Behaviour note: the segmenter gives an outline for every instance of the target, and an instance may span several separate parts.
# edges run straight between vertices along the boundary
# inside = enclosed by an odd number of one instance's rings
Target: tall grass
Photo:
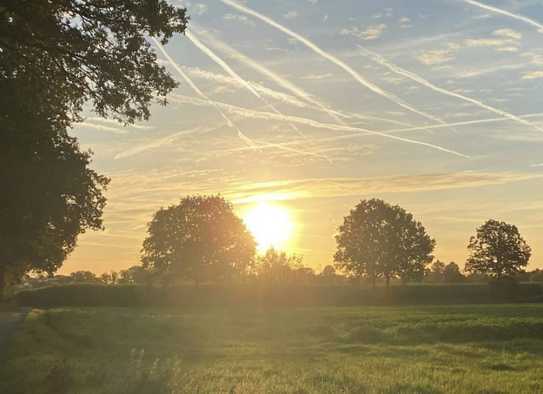
[[[32,311],[10,350],[10,362],[0,367],[0,393],[257,393],[478,393],[535,393],[543,390],[543,305],[467,305],[463,306],[311,308],[209,308],[193,310],[173,308],[67,308]]]

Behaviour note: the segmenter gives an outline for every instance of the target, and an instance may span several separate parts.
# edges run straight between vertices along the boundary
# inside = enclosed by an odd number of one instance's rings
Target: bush
[[[122,286],[111,286],[82,284],[80,285],[58,286],[18,292],[14,297],[19,305],[38,307],[79,306],[174,306],[195,307],[218,306],[326,306],[376,305],[459,304],[478,304],[520,302],[538,302],[543,300],[543,286],[539,284],[517,284],[504,290],[501,286],[481,284],[476,285],[404,286],[371,289],[351,286],[271,286],[258,284],[231,286],[205,286],[195,287],[189,286],[165,288],[132,285]]]

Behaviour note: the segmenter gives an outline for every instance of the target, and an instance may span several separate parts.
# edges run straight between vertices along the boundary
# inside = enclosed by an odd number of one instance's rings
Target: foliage
[[[512,278],[523,270],[527,265],[531,256],[531,248],[521,236],[517,226],[494,220],[489,220],[477,229],[476,235],[471,237],[468,247],[471,253],[467,261],[465,268],[467,272],[480,273],[485,274],[492,278],[502,279],[505,278]]]
[[[543,391],[543,316],[543,306],[539,305],[468,306],[380,308],[371,307],[355,308],[243,309],[238,308],[186,310],[157,308],[73,308],[33,310],[15,337],[5,362],[0,364],[0,392],[46,394],[61,383],[67,392],[104,394],[131,393],[424,393],[535,393]]]
[[[70,275],[71,280],[75,282],[98,282],[99,280],[93,272],[87,271],[75,271],[77,272],[72,272]]]
[[[258,280],[267,283],[277,285],[283,285],[294,284],[301,285],[310,283],[315,280],[315,275],[312,269],[302,265],[302,257],[294,255],[288,256],[285,252],[281,252],[271,248],[263,255],[257,257],[255,269]]]
[[[0,292],[3,282],[1,278],[3,273],[9,275],[15,280],[30,270],[52,273],[58,269],[66,257],[75,247],[78,235],[88,230],[102,229],[101,216],[106,200],[103,194],[109,180],[89,168],[90,160],[90,153],[81,151],[75,139],[62,132],[51,130],[45,120],[38,124],[28,124],[22,119],[14,124],[5,121],[0,132],[2,140],[0,147],[0,178],[5,189],[0,195]],[[33,129],[41,125],[41,129]]]
[[[182,199],[179,204],[158,210],[148,225],[148,237],[144,240],[141,257],[144,268],[161,275],[166,275],[173,279],[189,279],[199,283],[206,281],[218,281],[231,278],[237,274],[246,273],[253,262],[256,245],[254,240],[242,221],[233,212],[232,205],[219,196],[190,196]]]
[[[7,280],[16,281],[30,270],[54,273],[75,246],[78,234],[102,228],[101,216],[106,200],[102,194],[109,180],[89,168],[91,152],[82,152],[75,139],[68,135],[67,128],[81,119],[80,114],[86,102],[101,116],[110,117],[130,123],[138,119],[148,119],[151,99],[157,95],[162,98],[175,87],[175,82],[157,62],[157,58],[146,39],[147,35],[158,37],[163,44],[174,34],[185,31],[187,20],[184,9],[179,9],[162,0],[94,0],[90,1],[66,0],[32,1],[6,0],[0,3],[0,124],[0,181],[5,189],[0,198],[0,298]]]
[[[413,215],[398,206],[392,206],[380,199],[362,200],[344,219],[344,223],[340,226],[336,239],[338,249],[334,257],[337,267],[343,271],[356,277],[369,277],[374,284],[378,277],[384,277],[388,285],[391,278],[400,277],[407,279],[418,276],[422,276],[425,266],[434,259],[431,254],[436,243],[427,233],[421,223],[414,220]]]
[[[0,90],[9,98],[12,108],[33,108],[36,112],[49,117],[50,124],[55,127],[65,127],[78,120],[84,103],[90,102],[93,108],[100,116],[117,118],[132,122],[137,119],[148,119],[150,102],[156,95],[163,97],[177,85],[164,68],[156,62],[157,58],[146,39],[147,35],[158,37],[163,44],[174,34],[184,32],[188,22],[185,10],[174,7],[164,0],[95,0],[89,1],[67,0],[33,1],[5,0],[0,5]]]

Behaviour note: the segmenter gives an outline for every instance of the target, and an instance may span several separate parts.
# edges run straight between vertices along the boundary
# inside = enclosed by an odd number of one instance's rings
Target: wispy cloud
[[[207,100],[199,100],[184,96],[172,96],[171,100],[182,103],[200,105],[212,105],[217,106],[231,114],[263,120],[273,120],[291,122],[316,128],[323,129],[341,131],[356,131],[360,134],[372,135],[405,143],[423,146],[459,157],[466,158],[470,157],[457,151],[435,144],[397,136],[386,133],[368,129],[336,124],[324,123],[309,119],[296,116],[291,116],[281,115],[269,112],[257,111],[228,104],[216,102],[211,103]],[[448,128],[449,125],[442,125]],[[337,139],[337,137],[332,138]]]
[[[523,125],[531,127],[543,132],[543,128],[540,127],[528,121],[506,111],[493,107],[478,100],[440,87],[430,82],[419,75],[404,69],[388,61],[380,55],[367,49],[360,47],[371,59],[385,67],[396,74],[409,79],[425,87],[437,92],[469,103],[512,120]]]
[[[255,147],[254,142],[242,132],[240,128],[234,123],[230,119],[217,105],[213,104],[214,103],[206,94],[201,91],[184,71],[179,66],[171,57],[165,49],[156,38],[152,37],[153,42],[166,58],[171,65],[192,89],[203,99],[210,103],[217,111],[220,115],[225,121],[228,126],[233,128],[237,131],[238,137],[248,145],[253,148]]]
[[[538,29],[539,33],[543,33],[543,25],[537,21],[528,17],[518,14],[496,7],[492,6],[473,0],[463,0],[467,3],[485,10],[489,11],[509,17],[526,23]]]
[[[356,27],[346,28],[342,29],[340,33],[342,35],[347,35],[355,37],[361,40],[367,41],[374,40],[380,38],[387,28],[387,24],[379,24],[377,25],[371,25],[367,27],[363,28]]]
[[[354,196],[368,196],[386,193],[403,193],[467,188],[476,188],[486,186],[507,184],[517,182],[528,181],[543,178],[543,174],[508,172],[487,172],[465,171],[450,173],[407,176],[395,176],[372,178],[316,178],[249,184],[237,190],[233,189],[229,196],[238,204],[253,202],[260,194],[272,199],[276,196],[280,199],[328,198]]]
[[[342,69],[346,72],[356,81],[362,86],[387,99],[399,106],[422,117],[438,122],[442,123],[443,121],[436,117],[419,110],[406,103],[402,100],[393,94],[384,90],[375,84],[367,80],[361,75],[345,63],[329,53],[323,50],[312,42],[271,19],[245,6],[230,0],[220,0],[224,3],[242,12],[252,16],[262,21],[284,33],[301,43],[322,57],[328,60]]]

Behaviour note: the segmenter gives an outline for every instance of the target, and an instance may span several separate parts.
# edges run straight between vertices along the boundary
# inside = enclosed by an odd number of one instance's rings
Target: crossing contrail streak
[[[405,132],[420,131],[443,128],[463,126],[474,125],[489,123],[496,123],[508,121],[506,118],[501,117],[499,118],[492,118],[477,120],[458,122],[442,125],[422,126],[403,129],[390,130],[386,133],[396,133]],[[369,135],[364,131],[359,131],[359,132],[337,136],[326,137],[312,140],[316,143],[329,142],[333,142],[341,140],[358,138]],[[288,145],[296,145],[306,143],[308,142],[304,140],[296,140],[283,143],[283,146]],[[522,115],[523,118],[528,118],[543,117],[543,113],[534,113],[532,114]],[[543,167],[543,163],[540,164],[532,165],[532,167]],[[243,148],[237,148],[243,150],[248,149],[245,147]]]
[[[237,81],[265,104],[275,113],[282,114],[274,105],[269,102],[244,79],[230,67],[227,63],[208,47],[199,40],[192,32],[186,31],[185,34],[190,41],[224,70],[228,74]],[[296,126],[291,124],[291,128],[297,132],[299,132],[299,130]]]
[[[241,62],[267,77],[282,87],[296,96],[313,105],[330,115],[335,120],[343,124],[343,120],[335,113],[318,100],[313,97],[308,93],[290,81],[282,77],[261,64],[257,62],[221,41],[215,38],[210,38],[210,40],[215,47],[227,53]]]
[[[507,118],[511,120],[536,129],[541,132],[543,132],[543,128],[540,127],[528,121],[508,112],[496,108],[486,104],[479,100],[439,87],[425,79],[419,75],[404,69],[388,61],[380,55],[363,47],[359,46],[372,60],[388,69],[394,73],[402,76],[416,82],[421,85],[439,93],[465,101],[484,109]]]
[[[204,93],[199,89],[185,72],[179,66],[171,57],[157,39],[153,37],[151,37],[153,41],[157,47],[166,58],[171,65],[186,82],[198,95],[211,104],[225,121],[228,126],[235,129],[237,131],[238,137],[251,147],[255,148],[254,142],[242,132],[240,128],[232,122],[228,116],[224,113],[222,109],[218,106]]]
[[[468,4],[496,13],[518,20],[522,21],[528,24],[537,28],[539,33],[543,33],[543,24],[525,16],[513,13],[509,11],[499,8],[482,3],[474,0],[463,0]]]
[[[350,75],[353,79],[366,88],[398,105],[403,108],[430,120],[440,123],[445,123],[444,121],[432,115],[416,109],[403,101],[403,100],[391,93],[383,90],[382,88],[367,80],[361,75],[344,62],[327,52],[323,50],[314,43],[273,20],[270,18],[232,0],[220,0],[225,4],[243,13],[250,15],[283,32],[301,43],[322,57],[328,60],[342,69]]]
[[[461,153],[438,145],[401,137],[373,130],[356,127],[339,125],[339,124],[324,123],[309,119],[295,116],[281,115],[269,112],[257,111],[224,103],[216,102],[211,103],[206,100],[199,100],[184,96],[174,95],[171,100],[186,104],[201,105],[212,105],[217,106],[232,114],[235,114],[240,116],[265,120],[276,120],[301,124],[316,128],[340,131],[356,131],[360,134],[368,134],[398,141],[406,143],[424,146],[447,153],[464,158],[470,157]],[[330,140],[341,139],[332,136]],[[445,128],[449,125],[443,125]],[[281,144],[283,146],[289,143]]]

